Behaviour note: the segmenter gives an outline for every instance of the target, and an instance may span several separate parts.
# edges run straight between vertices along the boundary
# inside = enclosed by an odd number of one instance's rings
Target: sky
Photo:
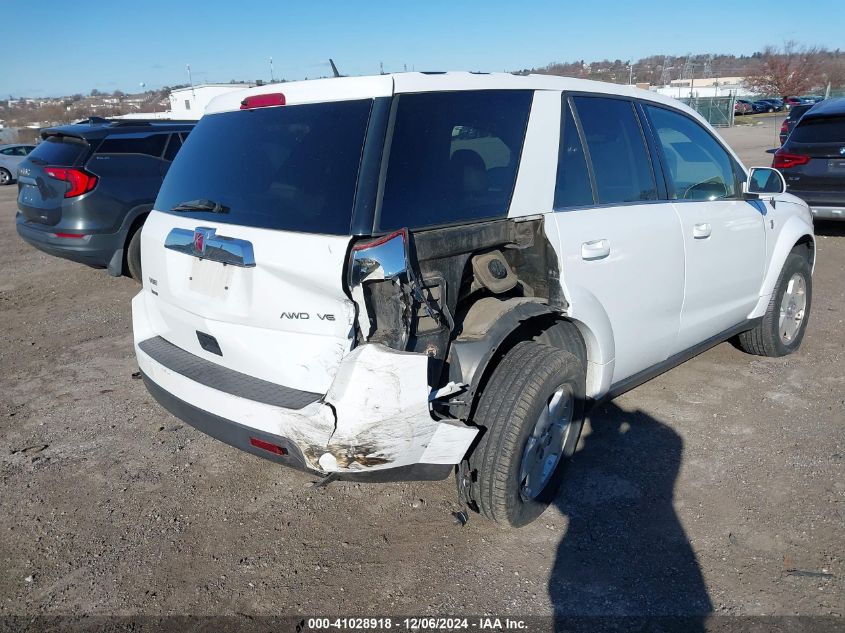
[[[0,0],[0,60],[0,96],[58,96],[95,90],[133,92],[188,82],[187,64],[194,83],[269,79],[272,56],[275,78],[298,79],[329,75],[328,58],[332,57],[343,75],[375,74],[380,71],[427,70],[508,71],[541,66],[557,61],[616,59],[636,59],[653,54],[720,53],[748,54],[788,40],[831,48],[844,48],[845,0],[818,0],[796,5],[794,0],[723,1],[653,0],[547,1],[487,0],[483,2],[431,0],[427,2],[300,0],[296,2],[253,0],[229,1],[159,0],[79,0],[71,4],[57,0]]]

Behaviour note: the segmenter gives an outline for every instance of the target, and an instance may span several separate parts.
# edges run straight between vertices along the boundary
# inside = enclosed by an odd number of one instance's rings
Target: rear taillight
[[[788,153],[778,149],[774,156],[772,166],[777,169],[787,169],[796,166],[805,164],[810,161],[810,157],[806,155]]]
[[[788,132],[788,120],[785,119],[782,123],[780,130],[781,135],[782,134],[787,134]]]
[[[268,94],[255,95],[247,97],[241,101],[240,110],[246,110],[258,108],[278,106],[284,106],[286,103],[285,95],[281,93],[272,93]]]
[[[78,196],[93,190],[98,181],[97,177],[89,173],[79,169],[60,167],[45,167],[44,170],[47,175],[57,180],[69,183],[69,188],[64,194],[64,198],[70,198]]]

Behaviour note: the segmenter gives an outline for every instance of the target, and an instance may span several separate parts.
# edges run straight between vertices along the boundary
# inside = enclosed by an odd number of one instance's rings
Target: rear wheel
[[[0,186],[11,185],[13,180],[11,172],[4,168],[0,168]]]
[[[132,235],[127,245],[126,258],[126,267],[130,277],[142,284],[141,249],[141,232],[142,226],[139,226]]]
[[[800,345],[807,327],[812,297],[812,281],[810,263],[802,254],[793,251],[789,254],[780,275],[763,319],[752,329],[739,335],[738,342],[741,349],[752,354],[773,357],[788,355],[797,350]]]
[[[485,430],[476,448],[459,470],[459,487],[483,515],[499,523],[517,527],[535,520],[554,499],[559,488],[565,466],[573,454],[582,428],[585,384],[585,369],[575,354],[533,341],[517,343],[501,360],[481,395],[474,421]]]

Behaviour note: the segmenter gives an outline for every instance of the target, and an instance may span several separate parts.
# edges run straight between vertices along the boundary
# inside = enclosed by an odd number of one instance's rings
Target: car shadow
[[[841,237],[845,236],[845,221],[828,220],[814,219],[814,233],[817,235],[832,237]]]
[[[642,411],[627,412],[610,402],[590,414],[590,433],[585,435],[580,450],[574,455],[555,504],[568,519],[568,528],[559,545],[548,588],[559,628],[572,628],[573,620],[587,621],[587,626],[596,630],[594,617],[622,618],[622,627],[631,617],[680,619],[684,631],[703,630],[705,617],[713,607],[695,554],[673,507],[674,484],[682,461],[683,441],[675,431]]]

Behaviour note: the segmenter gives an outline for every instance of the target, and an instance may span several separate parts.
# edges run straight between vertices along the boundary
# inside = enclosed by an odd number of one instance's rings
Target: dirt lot
[[[0,614],[468,614],[760,614],[845,615],[845,352],[845,226],[821,225],[811,320],[802,350],[792,357],[776,360],[751,357],[725,343],[614,401],[593,415],[556,506],[529,527],[517,531],[498,528],[475,516],[463,527],[450,514],[457,509],[453,481],[379,485],[337,483],[315,490],[310,476],[278,467],[209,439],[162,411],[132,375],[137,369],[131,345],[130,298],[139,290],[134,282],[43,255],[21,242],[14,231],[15,188],[0,191]],[[727,131],[748,164],[770,164],[771,129],[765,124]]]

